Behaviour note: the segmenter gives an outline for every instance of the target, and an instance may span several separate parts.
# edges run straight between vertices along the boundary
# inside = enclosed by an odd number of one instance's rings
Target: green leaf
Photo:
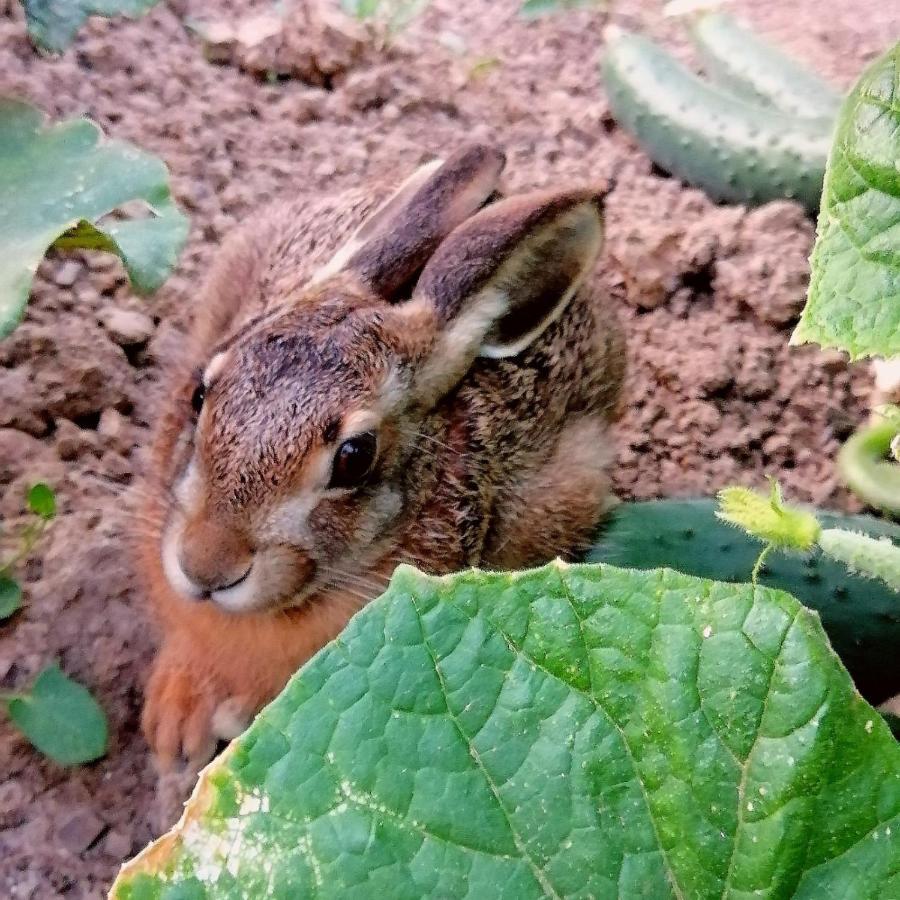
[[[341,5],[344,12],[350,15],[363,20],[374,16],[381,4],[382,0],[341,0]]]
[[[95,15],[108,18],[122,16],[132,19],[139,18],[160,1],[158,0],[23,0],[29,37],[37,45],[52,52],[61,52],[70,45],[78,30],[89,16]]]
[[[430,0],[340,0],[344,12],[360,20],[381,19],[386,23],[389,31],[396,33],[405,27],[428,6]]]
[[[36,483],[30,489],[27,496],[27,501],[30,511],[44,519],[52,519],[56,513],[56,501],[54,492],[46,483]]]
[[[900,750],[880,716],[860,698],[827,643],[818,620],[787,594],[768,589],[711,582],[665,570],[643,572],[557,563],[534,571],[430,578],[406,566],[397,570],[387,594],[360,612],[340,637],[303,668],[283,693],[203,776],[180,826],[124,868],[112,897],[458,897],[485,898],[592,897],[720,897],[873,898],[897,896],[900,853]]]
[[[876,355],[887,357],[900,355],[900,171],[896,164],[900,150],[900,43],[868,68],[842,107],[827,168],[815,247],[811,259],[812,271],[807,304],[790,342],[797,344],[810,342],[847,351],[852,359]]]
[[[19,584],[12,578],[4,573],[0,572],[0,621],[8,618],[19,609],[23,606],[22,597],[22,590]]]
[[[54,664],[44,669],[38,676],[30,692],[7,699],[8,712],[12,721],[38,750],[61,765],[76,765],[98,759],[106,753],[108,730],[105,714],[86,688],[69,678]]]
[[[862,695],[875,706],[900,693],[900,668],[896,664],[896,649],[900,644],[900,620],[897,595],[880,582],[850,573],[844,564],[829,559],[818,546],[805,553],[771,553],[757,581],[766,587],[786,591],[820,616],[827,637]],[[716,518],[714,501],[707,499],[670,499],[617,504],[586,560],[634,569],[665,568],[708,579],[740,583],[747,582],[760,551],[758,540]],[[824,529],[842,528],[900,542],[900,526],[874,516],[846,515],[819,509],[815,513]]]
[[[35,270],[49,247],[55,243],[62,248],[92,248],[119,254],[135,289],[144,292],[156,291],[171,271],[187,237],[188,222],[173,203],[168,184],[168,172],[163,162],[129,144],[104,138],[97,126],[84,118],[46,126],[40,112],[23,102],[0,98],[0,339],[13,329],[23,313]],[[97,221],[130,201],[140,201],[150,217],[125,221],[116,219]]]
[[[519,13],[525,18],[535,18],[563,11],[581,8],[601,6],[601,0],[524,0]]]

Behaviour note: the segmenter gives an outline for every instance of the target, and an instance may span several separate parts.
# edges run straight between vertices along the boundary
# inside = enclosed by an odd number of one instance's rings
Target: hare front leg
[[[277,688],[275,678],[255,679],[252,685],[240,684],[233,677],[233,670],[217,668],[198,643],[176,638],[166,640],[155,661],[145,692],[142,728],[161,773],[170,772],[185,766],[196,770],[211,758],[219,741],[234,738],[246,727],[264,695]],[[252,652],[252,648],[244,647],[242,653]]]
[[[327,642],[337,635],[362,602],[357,596],[335,591],[309,599],[302,607],[277,613],[231,614],[208,602],[191,603],[180,601],[178,610],[165,616],[164,641],[156,659],[146,690],[142,727],[161,771],[170,771],[181,763],[200,766],[211,757],[219,740],[231,740],[244,730],[254,714],[281,691],[293,673]]]

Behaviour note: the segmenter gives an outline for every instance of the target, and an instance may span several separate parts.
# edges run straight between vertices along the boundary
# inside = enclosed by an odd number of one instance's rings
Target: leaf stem
[[[39,539],[46,527],[48,519],[39,518],[25,527],[20,536],[21,543],[19,550],[12,555],[10,559],[0,564],[0,574],[9,572],[23,559],[28,555]]]
[[[773,544],[769,543],[764,547],[756,561],[751,574],[751,582],[755,587],[758,583],[758,577],[765,563],[767,557],[773,548]]]

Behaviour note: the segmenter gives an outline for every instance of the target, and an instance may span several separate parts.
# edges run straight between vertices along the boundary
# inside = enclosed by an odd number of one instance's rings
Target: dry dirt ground
[[[39,272],[26,321],[0,348],[0,516],[7,531],[22,513],[25,488],[33,479],[50,481],[59,493],[62,513],[22,573],[29,606],[0,629],[0,687],[23,686],[52,657],[95,692],[111,718],[110,754],[94,765],[66,772],[42,760],[2,721],[0,729],[0,897],[101,897],[119,863],[152,837],[148,820],[154,780],[136,721],[154,638],[129,572],[122,539],[128,525],[129,487],[139,470],[162,359],[188,318],[196,288],[221,237],[252,208],[279,195],[311,196],[406,169],[469,138],[495,141],[508,151],[508,189],[600,180],[621,160],[626,165],[609,207],[607,248],[598,274],[629,331],[631,368],[627,410],[620,427],[615,482],[620,496],[633,498],[708,493],[729,481],[759,483],[766,472],[779,475],[790,497],[845,508],[853,503],[837,484],[832,463],[837,447],[861,419],[869,384],[865,369],[849,370],[838,355],[787,347],[787,337],[803,297],[813,227],[795,204],[777,202],[753,211],[715,205],[657,170],[610,118],[596,72],[605,12],[583,10],[527,24],[516,16],[517,0],[439,0],[387,50],[370,47],[346,70],[313,85],[294,79],[270,81],[206,60],[183,18],[245,14],[249,5],[203,0],[164,2],[138,23],[92,21],[69,51],[57,59],[39,57],[25,40],[22,14],[16,0],[0,0],[0,93],[27,98],[55,117],[87,114],[115,136],[133,141],[167,160],[178,200],[192,218],[191,239],[173,278],[149,301],[134,297],[115,259],[97,254],[49,258]],[[843,87],[900,32],[897,0],[798,0],[792,3],[735,3],[759,29]],[[660,18],[657,0],[617,2],[611,20],[645,29],[689,54],[679,27]]]

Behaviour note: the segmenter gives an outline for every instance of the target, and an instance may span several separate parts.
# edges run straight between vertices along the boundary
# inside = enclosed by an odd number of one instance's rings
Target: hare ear
[[[602,195],[587,190],[564,193],[537,193],[515,197],[492,204],[459,227],[443,242],[422,273],[411,301],[404,306],[411,317],[428,313],[436,320],[437,336],[420,373],[425,394],[441,393],[461,378],[477,355],[497,358],[515,355],[525,349],[561,314],[594,263],[602,242]]]
[[[436,160],[422,166],[406,180],[396,192],[363,223],[350,240],[315,277],[317,281],[341,271],[351,272],[378,295],[390,300],[417,275],[443,239],[482,206],[492,193],[505,163],[505,156],[496,149],[482,145],[471,145],[460,150],[445,161]]]

